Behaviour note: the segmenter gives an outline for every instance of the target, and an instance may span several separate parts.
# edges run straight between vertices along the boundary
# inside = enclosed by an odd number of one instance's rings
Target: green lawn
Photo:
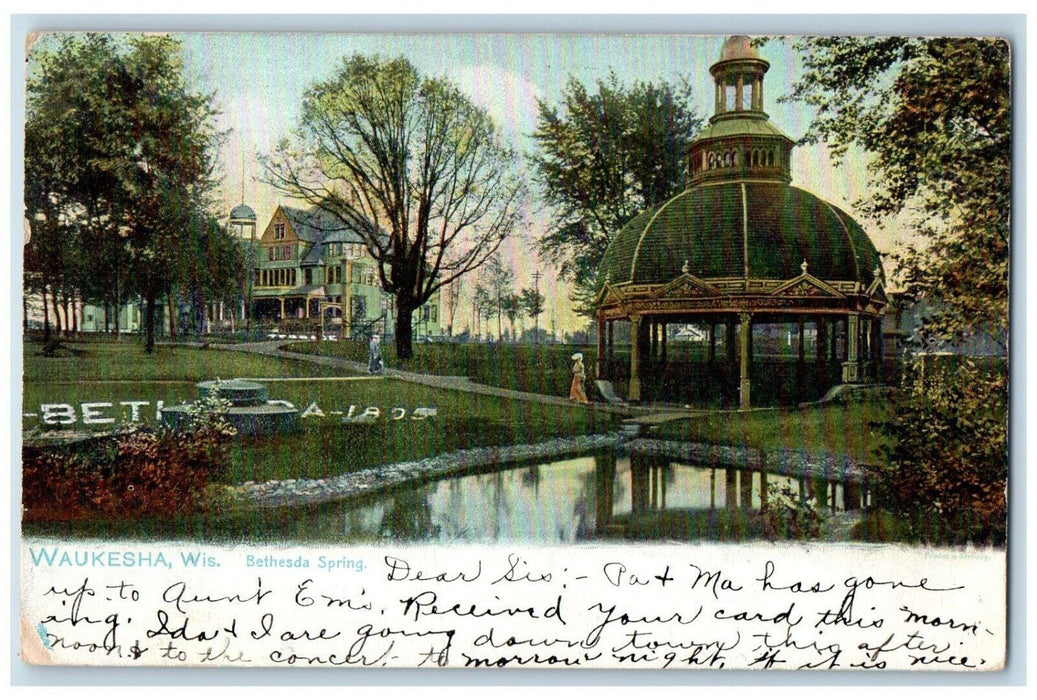
[[[241,439],[233,444],[231,469],[222,479],[228,483],[307,477],[323,477],[399,461],[412,460],[470,447],[538,442],[552,437],[611,431],[618,427],[617,417],[585,407],[555,406],[433,388],[390,379],[367,377],[343,381],[322,379],[268,382],[269,399],[287,400],[303,412],[314,403],[325,416],[303,418],[303,431],[289,436]],[[86,430],[108,430],[115,424],[83,422],[83,403],[112,405],[88,407],[96,417],[128,420],[132,408],[119,402],[148,402],[137,409],[142,422],[154,423],[159,400],[168,406],[198,398],[194,382],[211,377],[300,377],[311,371],[316,378],[330,373],[329,369],[308,363],[209,349],[161,348],[150,358],[133,343],[85,343],[74,346],[84,354],[76,357],[44,358],[26,348],[23,408],[26,428],[43,427],[40,415],[43,404],[64,404],[70,407],[76,422],[65,427]],[[370,423],[341,423],[352,407],[354,414],[378,408],[379,418]],[[435,416],[415,420],[417,408],[435,408]]]
[[[118,342],[64,342],[56,357],[41,356],[42,343],[26,342],[23,348],[23,380],[26,385],[42,382],[173,381],[196,382],[209,379],[239,377],[302,377],[342,375],[346,372],[305,362],[213,349],[204,350],[171,346],[157,346],[152,354],[146,354],[142,344],[134,339]]]
[[[884,400],[875,399],[843,404],[834,403],[797,409],[777,409],[711,414],[665,424],[659,427],[656,434],[659,438],[727,445],[745,445],[768,451],[781,448],[848,455],[862,462],[876,463],[878,458],[875,452],[881,445],[880,435],[870,424],[889,417],[889,408]]]
[[[593,348],[568,345],[530,345],[446,343],[442,344],[414,344],[414,357],[403,362],[397,358],[394,344],[388,343],[382,346],[383,357],[388,366],[409,371],[445,376],[463,376],[487,385],[558,396],[568,396],[571,380],[572,354],[579,351],[584,353],[588,370],[593,371]],[[302,353],[344,358],[365,363],[369,360],[367,343],[355,341],[306,341],[288,344],[284,349]]]

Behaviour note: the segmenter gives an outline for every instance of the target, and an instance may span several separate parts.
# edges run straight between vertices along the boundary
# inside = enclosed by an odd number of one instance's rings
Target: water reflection
[[[385,494],[362,504],[331,504],[297,514],[310,522],[296,522],[304,531],[316,531],[335,539],[449,542],[532,542],[555,544],[601,539],[628,539],[724,540],[754,538],[754,514],[766,503],[769,487],[790,487],[792,492],[831,511],[861,508],[861,488],[820,479],[799,479],[753,471],[682,464],[663,458],[601,454],[439,480]]]

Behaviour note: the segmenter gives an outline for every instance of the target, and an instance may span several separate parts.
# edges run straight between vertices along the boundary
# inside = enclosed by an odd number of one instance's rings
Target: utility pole
[[[540,310],[539,298],[539,281],[542,275],[538,268],[532,275],[535,287],[535,295],[534,300],[536,303],[534,307],[535,312],[534,317],[534,344],[539,345],[539,326],[538,322]]]

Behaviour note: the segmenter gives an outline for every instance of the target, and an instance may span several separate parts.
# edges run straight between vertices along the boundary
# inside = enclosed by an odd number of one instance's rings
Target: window
[[[352,319],[365,319],[367,314],[367,300],[365,296],[360,295],[352,296]]]
[[[312,269],[307,267],[304,271],[304,277],[305,285],[312,285],[313,283]]]
[[[274,248],[270,246],[267,250],[267,253],[268,261],[273,261],[274,259]]]
[[[284,239],[286,235],[285,230],[285,224],[279,223],[274,225],[274,239]]]

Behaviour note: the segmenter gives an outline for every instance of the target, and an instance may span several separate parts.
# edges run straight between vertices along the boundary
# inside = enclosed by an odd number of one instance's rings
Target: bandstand
[[[599,290],[593,303],[598,327],[597,376],[625,384],[628,400],[693,402],[712,395],[743,408],[750,407],[754,384],[768,386],[768,400],[785,402],[815,399],[833,385],[879,381],[882,349],[881,318],[887,304],[881,259],[861,225],[837,207],[790,184],[793,141],[771,123],[763,110],[764,76],[769,67],[747,37],[730,37],[710,71],[715,82],[715,114],[687,151],[688,189],[638,215],[614,236],[599,267]],[[700,329],[695,353],[677,352],[671,337],[674,325]],[[617,352],[615,325],[628,323],[629,352]]]

